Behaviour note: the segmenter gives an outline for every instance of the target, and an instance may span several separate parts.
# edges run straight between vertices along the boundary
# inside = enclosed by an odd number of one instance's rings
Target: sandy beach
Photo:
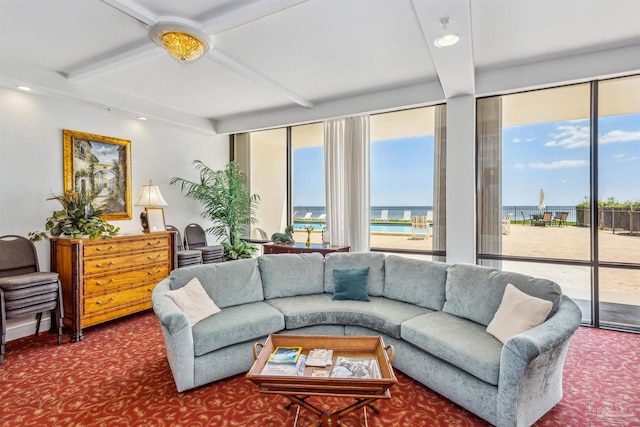
[[[510,233],[502,236],[502,253],[506,255],[564,259],[585,261],[590,259],[590,228],[569,226],[565,227],[542,227],[527,225],[511,224]],[[519,272],[556,281],[562,286],[563,292],[573,298],[590,299],[590,269],[586,267],[537,263],[529,263],[504,261],[501,269]],[[610,269],[600,268],[600,298],[602,302],[613,302],[627,304],[640,305],[640,271],[627,269]],[[598,231],[600,259],[613,262],[640,263],[640,236],[632,236],[628,234],[615,234],[610,231]],[[432,250],[432,238],[413,240],[406,234],[376,233],[371,235],[371,246],[420,250]],[[306,231],[296,231],[294,237],[297,242],[306,242]],[[312,243],[321,243],[321,232],[311,232]],[[412,256],[429,260],[432,257]]]

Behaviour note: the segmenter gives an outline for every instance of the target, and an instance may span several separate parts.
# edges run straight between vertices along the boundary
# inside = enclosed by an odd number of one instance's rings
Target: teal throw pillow
[[[370,300],[367,294],[367,283],[369,267],[361,267],[363,268],[340,269],[334,269],[333,271],[335,286],[332,300],[351,300],[370,301]]]

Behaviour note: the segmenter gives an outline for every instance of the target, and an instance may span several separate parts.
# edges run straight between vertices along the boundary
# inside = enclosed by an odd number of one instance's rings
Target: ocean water
[[[405,211],[410,211],[409,218],[418,215],[427,215],[428,211],[433,210],[432,206],[372,206],[370,216],[372,220],[379,219],[383,210],[388,210],[388,219],[400,220],[403,219]],[[530,215],[542,213],[537,206],[510,206],[504,205],[502,218],[507,218],[508,213],[512,213],[512,220],[522,221],[524,215],[526,220],[529,220]],[[310,218],[317,219],[322,214],[326,214],[326,210],[324,206],[295,206],[293,209],[294,212],[293,216],[297,223],[301,223],[307,214],[311,214]],[[543,212],[569,212],[568,222],[576,222],[576,210],[575,205],[571,206],[566,205],[562,206],[547,206]]]

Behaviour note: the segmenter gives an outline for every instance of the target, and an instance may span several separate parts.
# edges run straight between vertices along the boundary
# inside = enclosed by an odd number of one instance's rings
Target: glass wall
[[[597,176],[597,190],[598,208],[595,220],[599,227],[597,253],[602,266],[598,269],[600,323],[615,326],[640,326],[640,270],[622,267],[640,266],[640,76],[601,81],[597,88],[598,100],[597,107],[598,111],[597,124],[598,131],[597,152],[598,165]],[[585,203],[582,208],[590,213],[590,204]]]
[[[634,216],[640,202],[640,80],[636,77],[589,83],[481,99],[477,100],[477,181],[478,257],[481,264],[555,280],[581,307],[584,321],[598,326],[610,322],[611,326],[640,327],[640,233],[634,230]]]
[[[307,236],[304,229],[307,225],[313,227],[311,238],[312,243],[322,243],[322,231],[326,224],[325,178],[324,169],[324,135],[322,122],[291,127],[291,141],[292,175],[291,187],[292,191],[292,216],[294,223],[295,241],[305,241]]]
[[[446,157],[446,106],[434,106],[374,115],[370,116],[370,157],[371,247],[377,249],[419,251],[445,251],[445,226],[444,180]]]

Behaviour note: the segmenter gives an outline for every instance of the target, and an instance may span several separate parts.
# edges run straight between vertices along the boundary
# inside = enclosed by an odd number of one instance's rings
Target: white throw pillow
[[[531,296],[521,291],[511,284],[507,284],[501,303],[493,319],[486,328],[486,331],[497,338],[504,343],[511,337],[534,327],[545,321],[554,304],[550,301]]]
[[[187,316],[191,326],[208,317],[221,311],[221,310],[208,295],[197,278],[193,278],[184,286],[176,290],[169,291],[166,293]]]

